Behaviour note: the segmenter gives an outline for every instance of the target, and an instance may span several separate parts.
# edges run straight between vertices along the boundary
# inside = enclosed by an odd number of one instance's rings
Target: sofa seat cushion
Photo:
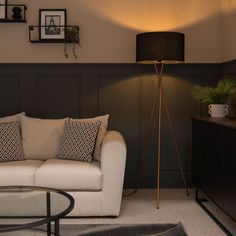
[[[35,176],[35,185],[39,186],[58,189],[62,190],[91,191],[98,191],[102,189],[102,174],[101,170],[100,163],[96,161],[90,163],[78,161],[57,159],[51,159],[44,162],[37,170]]]
[[[35,184],[35,173],[36,169],[44,162],[37,160],[26,160],[22,161],[17,161],[0,163],[0,186],[6,186],[23,185],[34,186]]]

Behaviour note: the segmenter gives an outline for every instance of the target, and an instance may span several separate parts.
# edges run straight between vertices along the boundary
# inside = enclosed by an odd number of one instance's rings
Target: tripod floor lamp
[[[147,150],[148,146],[150,142],[150,138],[152,129],[153,118],[157,108],[158,123],[157,158],[157,189],[156,208],[159,209],[160,201],[160,172],[161,150],[161,137],[162,115],[162,105],[167,115],[167,116],[172,136],[177,158],[181,176],[182,177],[187,196],[189,195],[180,157],[179,150],[174,132],[172,118],[169,111],[166,100],[162,85],[163,69],[165,64],[169,64],[178,63],[184,62],[184,34],[175,32],[150,32],[146,33],[142,33],[137,35],[136,42],[136,61],[140,63],[152,64],[154,65],[157,79],[157,86],[154,100],[150,117],[142,155],[141,157],[140,168],[137,180],[137,186],[136,191],[138,190],[140,181],[142,176],[143,168]]]

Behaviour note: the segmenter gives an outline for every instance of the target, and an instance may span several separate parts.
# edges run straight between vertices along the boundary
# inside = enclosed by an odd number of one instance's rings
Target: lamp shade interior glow
[[[136,61],[142,63],[177,63],[184,62],[184,43],[185,39],[184,34],[176,32],[148,32],[146,33],[141,33],[136,36]]]

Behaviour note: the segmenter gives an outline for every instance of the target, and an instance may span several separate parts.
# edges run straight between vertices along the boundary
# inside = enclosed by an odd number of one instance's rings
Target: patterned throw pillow
[[[97,121],[102,123],[101,124],[98,132],[97,137],[94,153],[93,154],[93,158],[98,161],[101,161],[101,148],[102,142],[106,133],[108,125],[109,114],[105,115],[92,118],[78,119],[70,119],[74,121],[87,122],[93,122]]]
[[[20,121],[17,121],[13,122],[8,122],[0,123],[0,162],[5,162],[16,161],[25,160],[20,133],[19,122]]]
[[[67,120],[65,123],[64,134],[62,142],[60,146],[59,152],[57,156],[59,160],[60,159],[73,160],[83,161],[91,163],[93,159],[92,157],[96,142],[97,135],[101,122],[81,122],[77,121]]]

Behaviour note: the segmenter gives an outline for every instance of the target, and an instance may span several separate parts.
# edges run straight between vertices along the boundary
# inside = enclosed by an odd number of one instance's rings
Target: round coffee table
[[[25,229],[31,229],[42,225],[47,224],[47,235],[49,236],[52,234],[52,230],[51,223],[54,222],[55,232],[54,230],[54,235],[59,236],[60,232],[60,222],[59,220],[71,212],[74,206],[74,200],[72,196],[65,192],[60,190],[53,189],[41,187],[29,186],[4,186],[0,188],[0,206],[3,207],[3,212],[5,209],[8,213],[8,215],[3,215],[1,214],[0,218],[12,218],[16,219],[21,218],[25,218],[28,220],[27,223],[19,224],[8,224],[0,225],[0,234],[4,232],[18,231]],[[24,211],[28,212],[35,210],[33,209],[38,207],[42,205],[43,210],[45,214],[38,216],[25,216],[24,212],[23,212],[23,216],[19,216],[17,205],[21,211]],[[29,204],[26,204],[28,200]]]

